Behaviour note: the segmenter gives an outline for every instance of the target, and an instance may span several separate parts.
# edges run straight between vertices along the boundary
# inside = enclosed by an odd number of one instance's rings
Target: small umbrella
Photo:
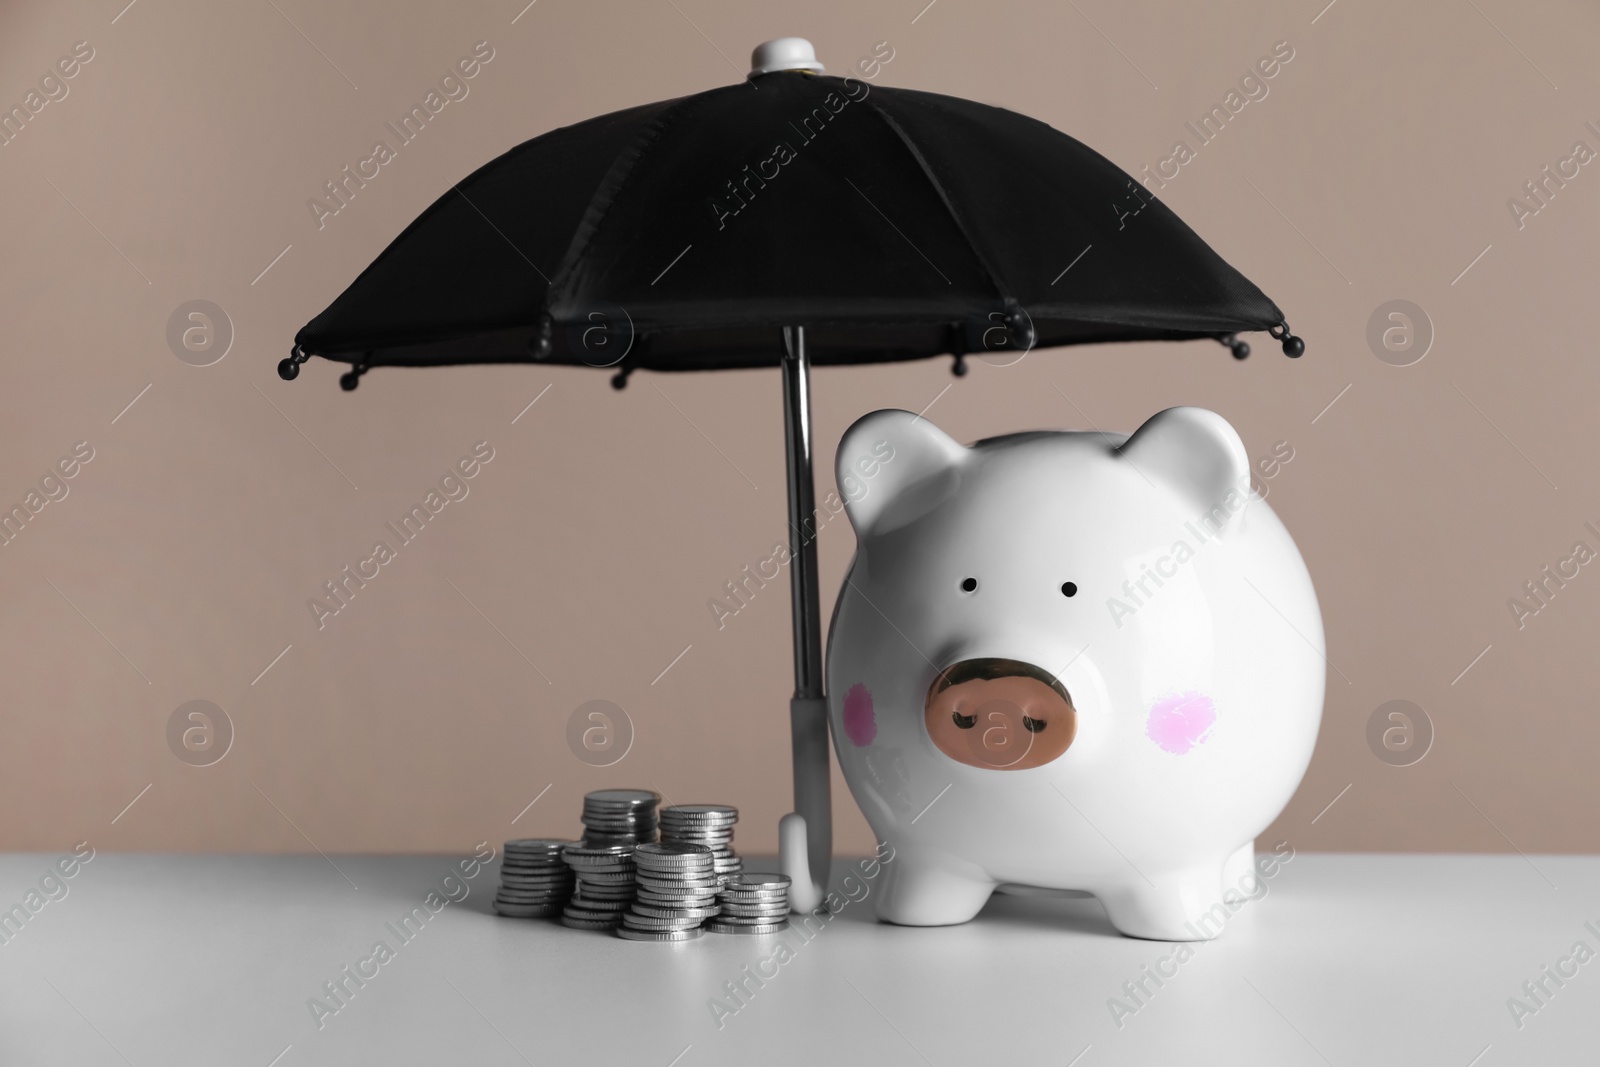
[[[1274,303],[1124,171],[1073,138],[1018,113],[957,98],[825,76],[809,42],[788,37],[759,46],[746,82],[602,116],[528,140],[459,181],[411,224],[332,304],[303,328],[278,372],[291,380],[311,354],[352,364],[340,384],[350,390],[370,367],[526,362],[607,367],[618,389],[635,370],[674,371],[782,366],[786,418],[795,686],[791,709],[796,810],[779,829],[785,866],[795,880],[797,906],[820,895],[832,850],[828,740],[814,538],[805,535],[815,515],[808,368],[951,355],[958,375],[969,352],[1010,360],[1033,348],[1110,341],[1215,338],[1241,360],[1250,353],[1239,332],[1267,330],[1291,357],[1305,350]]]

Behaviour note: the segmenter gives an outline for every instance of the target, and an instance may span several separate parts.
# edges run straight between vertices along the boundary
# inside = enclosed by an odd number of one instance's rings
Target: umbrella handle
[[[810,875],[807,824],[804,815],[792,812],[781,817],[779,828],[780,870],[790,879],[789,904],[791,912],[802,914],[814,911],[822,902],[826,887],[817,883]]]
[[[796,811],[782,817],[779,828],[780,868],[790,879],[790,907],[795,912],[808,912],[816,908],[825,894],[830,874],[832,820],[831,815],[828,714],[825,698],[795,697],[791,702],[791,723]]]

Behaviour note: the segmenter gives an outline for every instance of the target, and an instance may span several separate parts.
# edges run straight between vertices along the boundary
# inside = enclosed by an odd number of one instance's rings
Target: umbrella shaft
[[[803,327],[791,327],[784,330],[786,355],[783,363],[791,559],[790,564],[796,698],[821,698],[824,694],[817,566],[815,496],[813,476],[808,364]]]

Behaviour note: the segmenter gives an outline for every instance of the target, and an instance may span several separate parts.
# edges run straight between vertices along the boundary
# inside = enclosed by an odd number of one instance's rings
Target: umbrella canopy
[[[311,353],[366,367],[542,361],[671,371],[776,366],[783,355],[774,325],[804,323],[813,365],[890,361],[1007,347],[1207,337],[1288,327],[1278,307],[1139,183],[1089,147],[1035,119],[970,100],[789,70],[752,76],[747,82],[598,117],[527,141],[458,182],[410,225],[339,298],[298,332],[296,361]]]
[[[780,823],[780,848],[795,910],[815,908],[827,883],[831,841],[827,707],[823,689],[808,366],[897,361],[951,353],[961,374],[965,354],[1108,341],[1215,338],[1247,357],[1239,332],[1268,329],[1291,357],[1305,350],[1275,305],[1134,179],[1085,145],[1031,118],[972,101],[824,76],[808,42],[787,37],[758,47],[748,82],[592,119],[530,139],[457,183],[409,226],[327,309],[302,328],[278,372],[291,380],[311,354],[353,364],[340,383],[350,390],[372,366],[525,362],[613,367],[618,388],[635,369],[690,370],[783,366],[796,691],[790,707],[796,809]]]

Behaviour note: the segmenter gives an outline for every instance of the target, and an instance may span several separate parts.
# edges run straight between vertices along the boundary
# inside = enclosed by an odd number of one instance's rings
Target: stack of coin
[[[576,874],[576,889],[562,912],[562,925],[580,929],[602,930],[616,928],[635,897],[633,844],[596,845],[572,844],[563,849],[563,860]]]
[[[660,834],[662,843],[703,845],[712,850],[714,870],[722,882],[742,871],[742,861],[731,849],[733,826],[738,820],[737,809],[728,805],[695,804],[671,806],[661,810],[660,817]]]
[[[731,878],[718,894],[719,914],[706,925],[712,932],[730,934],[761,934],[779,932],[787,927],[789,913],[788,890],[790,879],[782,874],[743,874]]]
[[[635,877],[637,896],[616,932],[621,937],[632,940],[681,941],[701,936],[701,923],[718,913],[716,898],[719,885],[716,877],[711,849],[702,845],[642,843],[634,849]]]
[[[574,842],[552,839],[520,839],[505,842],[501,871],[501,885],[492,905],[499,914],[511,917],[549,917],[560,915],[572,892],[574,883],[573,874],[562,858],[562,848]]]
[[[614,845],[631,845],[656,839],[658,821],[656,808],[661,797],[653,791],[633,789],[605,789],[588,793],[584,799],[582,819],[585,827],[584,844],[593,846]]]

